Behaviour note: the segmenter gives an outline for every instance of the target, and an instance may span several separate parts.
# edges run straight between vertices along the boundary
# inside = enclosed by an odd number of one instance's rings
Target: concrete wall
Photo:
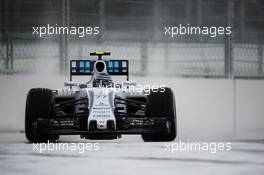
[[[263,138],[264,128],[264,110],[263,106],[264,102],[264,81],[260,80],[240,80],[202,79],[182,79],[155,77],[132,77],[131,79],[136,81],[141,84],[164,84],[170,87],[174,90],[176,101],[178,120],[178,132],[180,137],[187,138],[248,138]],[[24,113],[26,94],[30,88],[35,87],[59,88],[63,86],[63,81],[67,81],[69,77],[61,77],[47,74],[31,76],[26,75],[16,76],[0,76],[0,131],[13,130],[24,130]]]
[[[236,129],[237,133],[246,137],[252,137],[254,136],[258,138],[264,138],[264,81],[252,80],[241,80],[236,82],[236,92],[235,97],[236,101],[235,106],[235,113],[237,126]]]

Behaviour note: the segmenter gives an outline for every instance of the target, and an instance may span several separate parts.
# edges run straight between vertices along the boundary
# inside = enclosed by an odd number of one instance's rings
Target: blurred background
[[[57,88],[62,86],[63,81],[69,74],[69,59],[89,59],[89,52],[97,50],[110,51],[114,59],[130,59],[130,72],[133,78],[139,82],[160,83],[166,84],[173,88],[177,101],[178,116],[180,133],[184,136],[188,137],[194,133],[200,136],[217,135],[228,137],[235,135],[250,137],[262,137],[264,130],[263,106],[264,102],[264,53],[264,0],[129,0],[10,0],[0,0],[0,89],[2,94],[0,99],[1,117],[0,129],[5,130],[13,128],[23,129],[25,95],[30,88],[36,86]],[[81,38],[74,36],[60,35],[41,38],[33,34],[32,26],[48,26],[46,24],[62,26],[100,26],[100,35]],[[164,35],[164,26],[179,26],[179,24],[198,26],[232,27],[232,35],[220,35],[215,38],[203,35],[184,35],[171,38]]]
[[[1,0],[0,31],[1,48],[0,53],[0,73],[29,73],[35,71],[38,61],[48,62],[53,61],[54,70],[66,75],[68,71],[68,65],[69,59],[87,57],[89,52],[93,50],[110,50],[116,58],[129,58],[131,65],[131,74],[144,76],[151,74],[185,77],[226,78],[230,77],[241,78],[263,78],[263,45],[264,39],[263,35],[264,25],[264,2],[260,0],[165,0],[109,0],[87,0],[48,0],[44,1],[26,0]],[[81,38],[70,36],[56,36],[41,38],[33,34],[32,26],[48,26],[46,24],[62,26],[100,26],[101,36]],[[164,35],[164,26],[177,26],[180,24],[185,25],[190,24],[196,26],[232,26],[232,36],[221,35],[215,38],[201,35],[180,36],[172,38]],[[159,69],[154,69],[153,65],[158,65]]]

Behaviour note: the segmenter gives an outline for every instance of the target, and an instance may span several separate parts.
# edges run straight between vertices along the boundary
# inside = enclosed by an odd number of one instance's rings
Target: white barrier
[[[262,134],[264,131],[264,81],[260,80],[242,80],[208,79],[186,79],[147,77],[132,77],[132,79],[142,84],[164,84],[172,88],[175,94],[177,106],[178,124],[178,133],[179,137],[190,138],[248,138],[263,138]],[[36,76],[29,76],[25,75],[15,76],[5,76],[1,75],[0,80],[1,84],[0,89],[0,131],[13,130],[24,130],[24,119],[26,94],[31,87],[36,87],[59,88],[63,86],[63,82],[68,80],[68,77],[61,77],[52,75]]]

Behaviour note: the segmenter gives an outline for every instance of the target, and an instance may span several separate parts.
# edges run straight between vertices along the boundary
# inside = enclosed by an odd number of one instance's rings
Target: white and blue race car
[[[92,52],[90,56],[98,56],[97,60],[71,60],[70,67],[70,81],[65,83],[65,88],[59,89],[33,88],[28,93],[26,102],[25,123],[25,130],[26,138],[31,142],[45,142],[49,140],[58,140],[60,135],[79,135],[83,138],[88,139],[115,139],[120,138],[122,134],[140,134],[144,141],[156,142],[157,141],[173,141],[176,136],[176,111],[174,95],[172,90],[166,87],[151,89],[146,94],[146,89],[138,88],[136,84],[129,81],[129,64],[128,60],[108,60],[102,59],[102,56],[111,54],[108,52]],[[73,82],[72,76],[91,76],[90,81],[82,84]],[[127,81],[120,84],[113,83],[111,76],[121,75],[127,76]]]

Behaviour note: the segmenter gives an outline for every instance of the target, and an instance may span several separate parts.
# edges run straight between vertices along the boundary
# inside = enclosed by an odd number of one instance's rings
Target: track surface
[[[214,154],[204,151],[189,152],[183,151],[178,151],[173,153],[166,151],[164,143],[146,143],[142,142],[140,137],[136,136],[127,136],[119,140],[107,141],[99,141],[100,150],[96,151],[95,150],[79,153],[76,151],[48,151],[41,153],[32,150],[34,145],[27,143],[23,133],[0,133],[0,175],[11,174],[76,174],[103,174],[124,175],[129,174],[133,175],[138,174],[149,174],[153,175],[168,174],[174,175],[179,174],[215,174],[213,175],[222,174],[255,174],[264,175],[264,141],[240,141],[232,142],[232,150],[219,152]],[[60,143],[81,142],[94,143],[98,141],[86,140],[81,140],[75,136],[65,136],[60,139]]]

